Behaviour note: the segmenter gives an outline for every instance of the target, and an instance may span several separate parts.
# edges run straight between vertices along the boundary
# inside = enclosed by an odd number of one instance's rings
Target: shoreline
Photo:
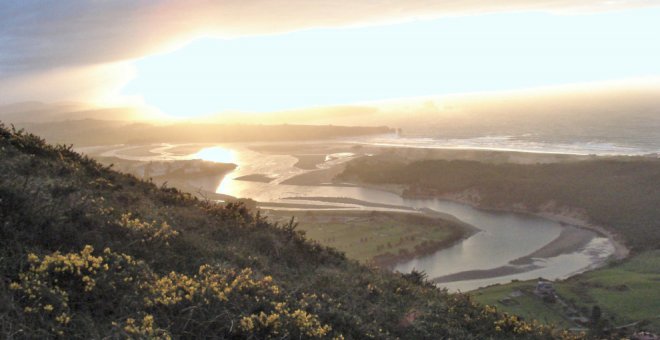
[[[325,151],[321,154],[336,150],[334,145],[329,150],[327,145],[321,150],[316,150],[319,146],[312,146],[303,153],[292,154],[298,161],[295,166],[304,165],[298,168],[306,168],[303,173],[284,180],[281,184],[300,185],[327,185],[331,183],[335,185],[346,185],[376,189],[392,193],[404,198],[429,199],[441,199],[468,205],[472,207],[488,211],[526,214],[589,230],[608,238],[614,247],[614,253],[608,258],[621,259],[628,257],[630,251],[621,241],[619,237],[603,227],[591,224],[584,216],[576,216],[575,212],[568,209],[556,209],[551,205],[541,207],[541,211],[532,211],[521,205],[515,205],[507,207],[496,207],[479,204],[479,191],[466,192],[451,194],[440,194],[411,192],[407,186],[394,184],[371,184],[351,179],[347,181],[339,181],[334,178],[345,168],[346,163],[342,162],[326,168],[319,168],[318,163],[322,158],[318,151]],[[290,197],[286,199],[314,201],[331,204],[335,203],[360,205],[366,208],[408,210],[388,205],[372,204],[358,200],[350,200],[340,197],[319,199],[321,198]],[[528,255],[514,261],[523,261],[544,250],[546,255],[556,253],[557,248],[564,251],[572,249],[580,245],[563,244],[560,240],[553,240],[551,243]],[[299,206],[293,202],[276,204],[261,202],[263,207],[286,209],[296,209],[315,208],[323,210],[328,209],[320,204],[313,204],[308,207]],[[480,151],[476,153],[480,156],[489,155],[494,160],[503,155],[510,162],[512,155],[518,154],[509,152]],[[414,158],[421,156],[437,156],[438,151],[432,152],[425,150],[405,151],[406,156]],[[263,174],[251,174],[234,180],[255,180],[259,182],[268,182]],[[395,261],[392,265],[428,255],[427,251],[416,256],[406,256]],[[453,157],[461,158],[469,158],[474,157],[474,150],[468,150],[468,155],[459,153]],[[381,152],[393,151],[396,155],[402,151],[395,148],[381,148]],[[439,153],[456,153],[457,150],[445,151]],[[452,245],[443,245],[435,249],[439,250]],[[571,154],[562,156],[572,158]],[[524,157],[533,157],[535,153]],[[267,178],[272,181],[277,179]],[[596,265],[602,266],[603,262]]]
[[[394,211],[404,211],[417,212],[417,210],[407,206],[403,206],[379,203],[375,203],[352,198],[348,197],[326,197],[301,196],[297,197],[285,197],[281,200],[300,201],[310,201],[327,203],[344,204],[348,204],[355,205],[367,208],[379,208],[386,209]]]
[[[303,214],[311,214],[328,218],[349,219],[360,218],[374,219],[385,218],[396,220],[404,225],[414,223],[421,219],[425,225],[441,223],[450,233],[443,238],[433,241],[425,241],[402,252],[395,252],[385,251],[363,260],[367,263],[386,270],[392,271],[397,264],[417,258],[423,257],[454,245],[478,232],[478,229],[449,215],[432,211],[423,211],[413,210],[409,211],[377,210],[338,209],[331,206],[315,206],[311,209],[298,209],[290,216],[297,216],[298,223],[305,223],[305,218]],[[279,209],[275,206],[263,207],[267,216],[271,215],[288,216],[288,212],[294,212],[287,209]]]
[[[524,266],[530,263],[533,257],[548,258],[579,249],[589,242],[585,238],[584,232],[579,231],[591,232],[607,238],[614,247],[614,252],[604,260],[593,263],[576,274],[596,269],[605,265],[611,260],[620,260],[629,256],[630,250],[618,240],[616,236],[602,227],[593,225],[585,220],[566,214],[555,214],[548,212],[533,212],[520,207],[500,208],[484,206],[473,200],[479,194],[473,192],[463,198],[458,195],[416,195],[408,193],[406,186],[394,184],[375,184],[365,183],[354,181],[335,181],[334,185],[343,185],[368,188],[380,190],[398,195],[404,198],[427,199],[439,199],[468,205],[474,208],[493,212],[518,213],[543,218],[562,224],[564,229],[560,235],[549,243],[529,254],[513,260],[509,265],[499,268],[495,268],[482,272],[472,274],[480,277],[484,274],[489,277],[495,277],[504,275],[495,275],[502,269],[506,271],[505,275],[528,271],[535,268],[530,267],[524,268],[515,266]],[[423,252],[411,257],[408,253],[402,256],[394,255],[384,263],[383,267],[391,269],[397,265],[414,259],[423,257],[450,247],[472,236],[475,232],[473,231],[449,244],[443,244],[436,247],[434,252]],[[570,227],[581,230],[568,231]],[[454,273],[458,277],[463,273]],[[578,237],[575,241],[573,236]]]
[[[352,179],[341,181],[334,179],[344,168],[348,162],[342,162],[326,167],[318,167],[321,156],[316,153],[315,146],[304,153],[290,154],[299,161],[293,166],[305,171],[276,184],[320,186],[327,185],[343,185],[376,189],[395,194],[403,198],[438,199],[456,202],[487,211],[526,214],[589,230],[606,237],[614,247],[614,253],[605,260],[596,261],[579,272],[592,270],[603,266],[612,259],[622,259],[628,256],[630,252],[617,236],[602,227],[593,225],[586,219],[571,213],[571,209],[553,209],[559,212],[552,211],[553,206],[542,206],[540,211],[533,212],[523,206],[498,207],[486,206],[479,203],[479,195],[478,191],[453,194],[435,194],[431,192],[411,192],[406,185],[388,184],[370,184]],[[332,203],[361,205],[364,209],[401,209],[406,207],[376,204],[344,197],[325,198],[313,197],[286,197],[293,202],[262,202],[256,203],[265,209],[286,210],[351,210],[336,206],[329,208]],[[393,269],[397,264],[424,257],[457,244],[475,234],[475,230],[462,230],[462,232],[450,235],[448,239],[429,244],[417,251],[401,254],[378,255],[377,264],[384,268]],[[549,257],[554,254],[579,250],[580,242],[572,244],[560,237],[529,254],[513,260],[511,264],[525,264],[532,257]],[[486,157],[495,162],[508,161],[527,162],[529,157],[536,161],[534,153],[518,159],[520,155],[507,152],[478,152],[470,151],[466,154],[460,153],[451,156],[458,158]],[[457,150],[437,152],[430,152],[426,150],[405,151],[406,156],[412,158],[424,156],[440,156],[439,153],[456,153]],[[278,180],[256,173],[232,179],[267,183]],[[296,200],[306,200],[313,204],[307,205],[295,203]],[[380,152],[388,152],[388,148],[381,148]],[[395,149],[394,155],[402,152]],[[318,150],[325,153],[331,150]],[[497,272],[498,267],[490,270]],[[229,175],[230,171],[222,176]],[[210,197],[217,198],[216,194]]]
[[[397,194],[404,198],[425,199],[440,199],[458,203],[465,204],[478,209],[495,212],[514,213],[525,214],[546,219],[560,223],[560,224],[572,226],[589,230],[606,237],[611,241],[615,249],[613,257],[618,260],[626,258],[630,255],[630,249],[621,241],[619,236],[601,226],[595,225],[582,218],[565,214],[549,212],[535,212],[519,207],[500,208],[496,207],[491,207],[482,205],[470,198],[462,198],[455,194],[446,194],[437,196],[429,195],[416,195],[405,192],[405,186],[389,184],[385,185],[371,184],[351,183],[356,186],[371,188]]]
[[[527,255],[509,262],[509,264],[516,265],[527,265],[533,263],[533,258],[549,258],[561,255],[568,250],[575,249],[579,249],[585,246],[598,234],[591,230],[567,224],[556,238],[541,248]]]
[[[370,261],[376,266],[393,272],[396,265],[427,256],[439,251],[449,248],[467,239],[478,232],[475,227],[469,228],[459,226],[450,237],[444,240],[433,243],[421,249],[403,254],[383,254],[375,257]]]
[[[423,199],[438,199],[468,205],[474,208],[492,212],[513,213],[525,214],[536,217],[544,218],[559,223],[568,227],[572,227],[584,229],[605,237],[611,242],[614,248],[614,252],[606,260],[593,264],[580,273],[596,269],[605,265],[612,260],[621,260],[627,258],[630,254],[630,249],[621,241],[619,236],[615,234],[603,227],[595,225],[582,218],[564,213],[555,213],[547,211],[538,212],[534,212],[524,208],[514,206],[506,208],[485,206],[476,202],[474,198],[478,196],[478,193],[471,193],[467,195],[455,194],[430,195],[418,194],[412,194],[406,190],[406,186],[394,184],[378,184],[364,183],[353,180],[349,182],[345,180],[342,184],[349,184],[359,187],[363,187],[375,189],[396,194],[404,198]],[[556,243],[561,236],[543,247],[530,254],[513,261],[525,261],[537,253],[548,252],[548,248],[552,243]]]
[[[375,265],[388,270],[393,271],[396,265],[427,256],[439,251],[449,248],[469,238],[482,230],[461,220],[452,215],[428,209],[424,209],[415,211],[417,213],[430,218],[436,218],[441,219],[447,222],[452,223],[453,227],[452,234],[448,238],[438,242],[433,243],[422,249],[416,250],[412,252],[403,254],[385,254],[373,259]]]
[[[494,278],[516,274],[523,273],[541,268],[533,262],[535,258],[548,259],[566,253],[567,250],[582,248],[597,235],[594,231],[570,225],[564,228],[556,238],[541,248],[529,254],[513,260],[503,266],[487,269],[469,270],[450,274],[434,278],[431,281],[435,283],[444,283]],[[595,263],[584,269],[588,270],[597,267],[599,263]]]
[[[621,241],[619,236],[601,226],[594,225],[583,218],[560,213],[547,212],[534,212],[521,207],[515,207],[503,208],[484,206],[470,199],[463,199],[455,197],[451,197],[451,195],[442,195],[438,197],[430,197],[421,195],[417,196],[408,194],[403,196],[404,197],[423,199],[423,198],[442,199],[454,202],[468,205],[472,207],[488,211],[497,212],[526,214],[532,216],[544,218],[565,225],[586,229],[594,232],[609,239],[614,247],[614,253],[610,256],[616,260],[621,260],[627,258],[630,254],[630,249]]]
[[[613,253],[604,260],[595,261],[589,266],[579,272],[592,270],[603,266],[613,259],[619,260],[627,257],[630,252],[628,248],[620,242],[618,238],[606,229],[591,224],[585,219],[579,219],[572,215],[565,212],[555,213],[549,211],[533,212],[521,206],[515,206],[502,208],[485,206],[476,201],[478,193],[461,197],[457,195],[416,195],[408,190],[407,186],[394,184],[370,184],[350,179],[337,180],[336,176],[344,169],[346,163],[342,163],[323,169],[310,169],[301,174],[292,177],[285,180],[280,184],[307,185],[313,186],[334,185],[360,187],[376,189],[395,194],[403,198],[421,198],[442,199],[463,204],[483,210],[495,212],[518,213],[542,218],[590,231],[607,238],[614,248]],[[514,266],[530,262],[532,257],[548,258],[565,253],[576,252],[585,245],[584,234],[577,243],[566,236],[566,230],[561,235],[549,243],[529,254],[513,260],[510,264]],[[450,247],[474,235],[474,231],[465,233],[460,237],[452,237],[451,242],[442,242],[438,244],[431,245],[423,251],[406,254],[392,254],[385,258],[377,259],[378,265],[384,268],[392,269],[398,264],[421,258]],[[357,204],[366,208],[387,209],[400,209],[401,207],[374,205],[357,200],[346,201],[344,197],[327,198],[287,197],[287,199],[313,201],[331,204]],[[286,203],[279,206],[270,204],[270,208],[281,209],[307,210],[304,206],[286,207]],[[573,237],[582,233],[574,232]],[[517,273],[522,268],[516,268]]]

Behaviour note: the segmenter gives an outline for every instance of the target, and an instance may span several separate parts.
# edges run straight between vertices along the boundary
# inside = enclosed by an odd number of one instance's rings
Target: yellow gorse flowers
[[[107,272],[123,267],[137,264],[130,256],[126,255],[113,253],[107,248],[104,252],[104,256],[93,256],[94,247],[87,245],[78,253],[68,253],[64,254],[57,252],[41,257],[31,253],[27,257],[30,266],[28,271],[19,274],[20,281],[11,283],[9,288],[22,294],[25,306],[24,312],[34,314],[44,312],[55,321],[52,330],[57,333],[61,331],[58,327],[64,327],[72,320],[69,305],[71,295],[81,293],[76,291],[77,286],[83,292],[91,292],[95,289],[99,276],[107,276]]]
[[[219,271],[208,265],[201,265],[197,275],[189,276],[174,272],[143,285],[142,288],[149,292],[149,297],[145,298],[145,303],[150,306],[157,305],[174,305],[185,301],[190,302],[202,301],[209,304],[212,300],[223,301],[227,302],[231,294],[240,294],[255,291],[259,291],[274,295],[279,294],[279,288],[272,282],[272,278],[267,276],[260,280],[255,280],[251,269],[247,268],[237,272],[233,270]]]
[[[331,330],[330,325],[323,325],[319,320],[317,316],[300,309],[291,310],[285,303],[273,303],[274,310],[268,314],[263,312],[243,317],[240,321],[240,326],[243,331],[247,333],[261,332],[266,331],[270,334],[277,335],[290,335],[286,330],[292,328],[298,330],[301,335],[310,338],[321,338],[327,335]]]
[[[156,221],[149,222],[141,220],[137,218],[133,218],[131,213],[126,213],[121,215],[121,217],[117,222],[117,224],[131,232],[141,235],[141,241],[144,243],[158,241],[168,244],[168,241],[179,234],[179,232],[175,230],[166,222],[159,223]]]
[[[487,317],[494,317],[499,316],[493,323],[494,327],[497,332],[512,332],[515,334],[526,335],[531,336],[536,334],[541,335],[550,333],[551,329],[547,326],[542,324],[535,320],[530,321],[525,321],[514,315],[510,315],[506,313],[502,314],[498,314],[497,308],[489,305],[484,305],[482,312],[482,316]],[[583,338],[582,334],[574,333],[564,332],[557,335],[559,338],[567,340],[574,339],[581,339]]]
[[[142,319],[140,323],[136,322],[136,320],[132,318],[126,318],[125,325],[122,330],[132,337],[153,339],[156,340],[170,340],[171,337],[166,331],[159,329],[155,326],[154,318],[151,314],[146,314]]]
[[[272,277],[266,276],[259,279],[249,267],[241,270],[223,269],[203,264],[194,275],[189,275],[176,272],[160,275],[153,272],[143,263],[128,255],[114,252],[107,248],[100,254],[95,255],[93,246],[86,245],[79,253],[64,253],[56,252],[42,256],[28,254],[29,269],[19,275],[19,281],[10,283],[10,288],[19,294],[25,313],[41,320],[48,320],[54,334],[65,334],[69,326],[76,321],[75,310],[71,308],[72,302],[83,301],[93,296],[110,296],[122,294],[134,294],[139,307],[133,314],[124,316],[123,321],[113,323],[116,332],[133,337],[142,337],[168,339],[170,334],[156,327],[155,315],[148,311],[166,308],[204,308],[209,305],[215,308],[232,308],[240,313],[243,308],[236,307],[247,304],[265,303],[271,307],[256,314],[239,316],[234,332],[257,333],[264,337],[296,334],[301,336],[319,338],[328,335],[331,330],[330,326],[321,323],[318,316],[306,310],[315,306],[316,295],[304,295],[300,303],[294,301],[298,307],[289,307]]]

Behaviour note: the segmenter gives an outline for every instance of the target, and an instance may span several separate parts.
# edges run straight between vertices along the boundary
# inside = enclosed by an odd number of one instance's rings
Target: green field
[[[502,285],[498,285],[490,287],[473,292],[473,296],[479,303],[496,307],[500,310],[510,313],[522,316],[527,319],[532,320],[537,320],[547,324],[553,324],[563,328],[568,328],[574,326],[562,316],[561,307],[556,304],[551,304],[545,303],[533,293],[537,281],[523,281]],[[506,305],[499,301],[510,298],[511,304]],[[523,294],[518,296],[514,296],[514,291]]]
[[[276,220],[284,221],[294,216],[299,223],[298,230],[304,230],[308,238],[346,253],[347,257],[363,262],[368,262],[377,256],[388,253],[395,254],[402,252],[414,252],[416,247],[425,243],[445,241],[457,235],[462,236],[465,231],[458,223],[440,218],[419,214],[370,211],[311,211],[299,212],[283,211],[277,212],[273,211],[269,213]]]
[[[620,326],[640,321],[636,327],[660,331],[660,250],[654,250],[637,255],[621,263],[616,263],[604,268],[582,274],[554,284],[559,297],[584,315],[588,316],[592,307],[596,305],[602,309],[603,316],[611,325]],[[571,322],[567,321],[564,308],[558,303],[550,304],[545,303],[531,293],[536,281],[526,281],[490,287],[473,292],[473,296],[478,302],[495,306],[500,310],[518,314],[528,319],[534,319],[563,326],[574,326]],[[522,296],[514,299],[519,304],[510,306],[497,302],[516,290],[526,293]]]

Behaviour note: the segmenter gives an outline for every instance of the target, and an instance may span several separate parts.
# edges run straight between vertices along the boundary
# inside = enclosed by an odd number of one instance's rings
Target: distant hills
[[[276,141],[292,141],[315,140],[365,135],[393,133],[392,129],[384,126],[376,127],[357,127],[322,125],[258,125],[173,123],[165,125],[155,125],[147,123],[134,123],[118,121],[106,121],[86,119],[82,120],[63,121],[43,123],[32,123],[16,124],[16,126],[40,135],[50,142],[57,143],[74,144],[78,146],[93,145],[135,144],[154,143],[211,143],[234,142]]]
[[[58,121],[90,119],[102,120],[125,121],[130,121],[142,116],[139,108],[123,107],[114,107],[108,108],[94,107],[88,104],[72,102],[53,103],[31,102],[22,102],[8,105],[0,106],[0,121],[17,124],[26,123],[40,123]]]
[[[558,143],[608,143],[619,145],[660,147],[660,86],[649,81],[645,86],[625,86],[621,84],[594,86],[568,86],[556,88],[496,93],[479,93],[393,100],[388,101],[296,109],[276,112],[223,112],[203,117],[192,117],[178,123],[190,126],[211,124],[242,125],[282,125],[388,126],[402,129],[405,136],[440,138],[472,138],[486,136],[511,136],[523,142]],[[29,102],[0,107],[0,120],[6,123],[18,123],[22,126],[31,123],[89,119],[115,121],[132,121],[150,118],[148,109],[143,107],[95,108],[79,103],[48,104]],[[49,140],[48,130],[35,126],[34,130]],[[169,124],[175,121],[156,120],[156,124]],[[210,131],[201,134],[214,134]]]
[[[53,143],[75,144],[75,146],[156,143],[209,143],[232,142],[317,140],[322,139],[393,133],[394,130],[385,126],[340,126],[328,124],[320,125],[282,124],[234,123],[203,122],[199,120],[184,121],[164,120],[143,120],[147,117],[141,109],[125,107],[115,108],[91,108],[87,105],[78,103],[65,103],[47,104],[36,102],[25,102],[0,107],[0,121],[11,124],[37,134]]]

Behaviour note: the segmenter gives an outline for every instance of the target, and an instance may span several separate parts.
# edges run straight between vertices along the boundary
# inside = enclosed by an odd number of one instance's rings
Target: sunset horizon
[[[660,338],[660,0],[407,0],[327,0],[75,1],[4,0],[0,2],[0,339],[263,339],[652,340]]]

